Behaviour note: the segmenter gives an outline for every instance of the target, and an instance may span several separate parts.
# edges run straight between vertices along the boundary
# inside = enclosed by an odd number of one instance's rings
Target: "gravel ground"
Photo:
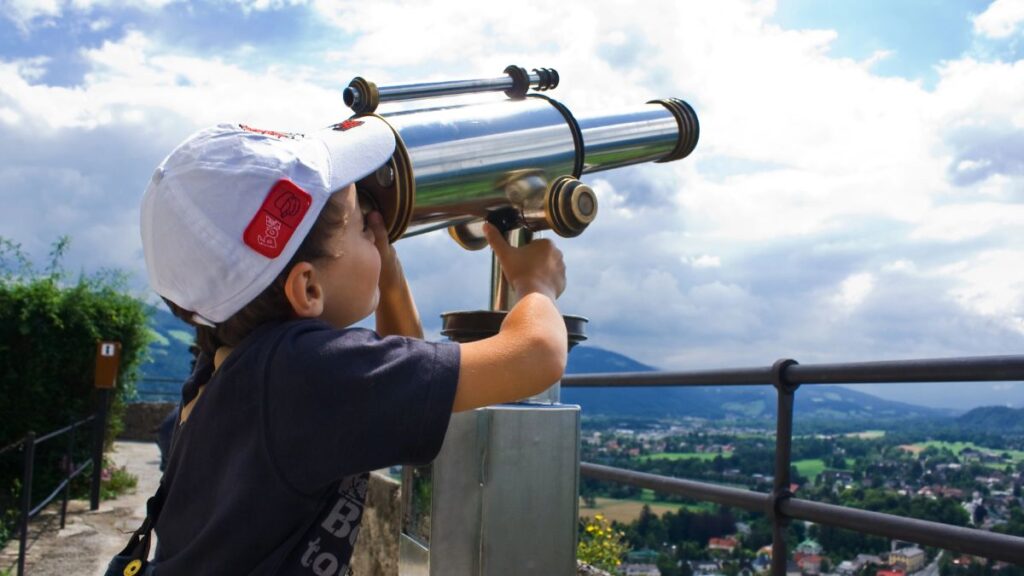
[[[60,505],[59,498],[30,523],[25,573],[32,576],[103,575],[110,558],[122,549],[132,532],[139,526],[145,517],[145,502],[156,490],[160,480],[159,451],[155,443],[145,442],[115,442],[113,452],[107,454],[118,466],[126,466],[128,471],[138,478],[138,485],[133,493],[125,494],[114,500],[101,502],[99,510],[90,512],[88,501],[70,500],[64,529],[60,529]],[[16,574],[18,543],[16,539],[8,543],[0,555],[0,573],[9,569],[11,575]]]

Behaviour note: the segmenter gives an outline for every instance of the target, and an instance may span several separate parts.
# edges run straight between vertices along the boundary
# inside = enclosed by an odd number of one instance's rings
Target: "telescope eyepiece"
[[[361,77],[357,77],[352,80],[347,88],[343,92],[343,99],[346,105],[358,114],[374,113],[380,102],[380,96],[378,88],[373,82],[368,81]]]

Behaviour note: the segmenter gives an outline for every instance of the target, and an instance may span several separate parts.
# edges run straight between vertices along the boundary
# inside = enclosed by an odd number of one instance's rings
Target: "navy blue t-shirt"
[[[159,543],[155,572],[160,576],[216,574],[301,575],[346,574],[361,517],[368,471],[398,464],[419,464],[431,461],[440,449],[451,413],[459,372],[459,347],[451,342],[432,343],[404,337],[385,337],[364,329],[337,330],[318,320],[303,320],[262,327],[238,345],[213,375],[210,360],[203,358],[183,392],[184,403],[193,398],[199,385],[206,384],[187,421],[175,433],[173,452],[163,479],[169,491],[156,528]]]

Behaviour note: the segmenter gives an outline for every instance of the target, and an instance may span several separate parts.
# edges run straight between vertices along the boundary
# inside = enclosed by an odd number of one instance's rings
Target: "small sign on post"
[[[96,359],[94,381],[95,387],[101,389],[111,389],[115,387],[117,378],[120,359],[121,343],[113,341],[100,341],[97,345]]]
[[[92,462],[93,462],[93,472],[90,490],[90,509],[94,511],[99,508],[101,473],[103,466],[103,452],[107,423],[108,408],[110,397],[110,390],[115,388],[120,361],[121,343],[114,341],[101,341],[97,343],[94,379],[94,384],[98,391],[98,408],[94,438]]]

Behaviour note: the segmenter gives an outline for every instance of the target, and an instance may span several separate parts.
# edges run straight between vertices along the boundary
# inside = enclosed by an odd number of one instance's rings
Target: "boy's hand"
[[[381,336],[396,335],[423,338],[423,332],[418,313],[394,247],[390,244],[382,216],[379,212],[374,211],[367,215],[367,223],[374,234],[375,244],[381,258],[381,270],[378,283],[380,294],[376,315],[376,329]]]
[[[488,242],[501,264],[504,275],[520,298],[530,293],[537,292],[545,295],[554,300],[564,291],[566,283],[565,274],[565,266],[561,252],[551,240],[545,239],[536,240],[524,246],[516,248],[509,245],[502,234],[489,223],[484,223],[483,230]]]
[[[403,271],[395,249],[389,242],[387,230],[384,224],[382,215],[378,211],[373,211],[366,216],[368,224],[374,234],[376,246],[381,258],[381,269],[379,281],[379,287],[382,294],[405,288],[405,280]]]

